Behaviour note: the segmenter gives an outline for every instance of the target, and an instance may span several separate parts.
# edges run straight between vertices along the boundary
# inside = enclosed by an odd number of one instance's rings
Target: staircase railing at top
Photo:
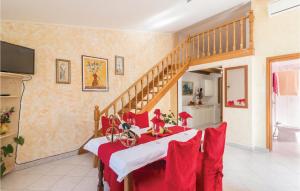
[[[225,58],[220,56],[223,55],[235,54],[237,57],[242,56],[242,54],[249,50],[253,51],[254,46],[253,41],[253,24],[254,16],[251,10],[248,15],[233,21],[227,23],[209,30],[201,32],[191,36],[190,43],[191,41],[191,54],[192,64],[206,63],[213,60],[208,60],[209,58],[216,57],[220,57],[219,61]],[[253,52],[248,51],[252,54]]]

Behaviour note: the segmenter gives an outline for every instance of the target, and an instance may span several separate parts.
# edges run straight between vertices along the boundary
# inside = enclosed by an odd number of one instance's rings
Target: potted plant
[[[14,107],[11,107],[9,110],[1,113],[0,122],[1,124],[0,129],[0,133],[1,135],[6,133],[10,130],[9,129],[8,123],[12,122],[10,121],[10,117],[14,111]]]
[[[5,145],[1,146],[0,154],[1,152],[0,159],[0,176],[2,177],[6,171],[5,158],[10,157],[12,157],[12,153],[14,152],[14,148],[12,144],[9,144]],[[19,136],[14,138],[14,142],[18,145],[23,145],[25,141],[23,137],[21,136]]]

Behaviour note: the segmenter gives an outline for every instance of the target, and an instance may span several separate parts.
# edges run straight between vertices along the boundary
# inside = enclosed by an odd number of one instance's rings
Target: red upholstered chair
[[[168,151],[166,161],[161,160],[133,172],[133,182],[134,191],[151,191],[155,190],[166,191],[196,191],[196,168],[197,156],[199,152],[200,142],[202,134],[200,130],[195,137],[190,140],[186,142],[171,141],[168,146]]]
[[[204,141],[204,146],[203,144],[204,151],[203,153],[199,153],[198,157],[197,168],[197,191],[222,191],[223,163],[223,157],[225,145],[226,131],[227,123],[223,122],[218,128],[208,128],[205,130]]]
[[[144,128],[149,127],[149,121],[148,112],[146,112],[139,114],[135,114],[135,122],[136,126],[141,127],[139,128]]]
[[[131,120],[135,118],[135,113],[131,112],[125,112],[122,117],[123,120],[128,123],[132,123],[132,121]]]
[[[105,135],[106,131],[110,126],[110,119],[108,117],[104,116],[101,117],[101,122],[102,126],[101,131],[102,135]],[[116,125],[118,126],[120,123],[120,121],[115,121],[118,123]]]
[[[109,118],[105,116],[102,116],[101,119],[102,126],[101,131],[102,135],[105,135],[106,131],[110,126],[109,123],[110,125],[109,120]]]

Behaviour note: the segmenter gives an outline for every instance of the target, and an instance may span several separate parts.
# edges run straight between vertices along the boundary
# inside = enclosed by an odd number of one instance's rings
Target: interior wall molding
[[[78,154],[78,149],[73,151],[60,154],[43,158],[28,162],[20,164],[16,164],[15,171],[21,170],[32,167],[39,165],[40,165],[55,161],[68,158],[74,156]]]

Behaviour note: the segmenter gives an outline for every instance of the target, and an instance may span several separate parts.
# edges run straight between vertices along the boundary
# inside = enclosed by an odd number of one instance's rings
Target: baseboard
[[[54,156],[47,157],[45,158],[39,159],[32,161],[21,164],[16,164],[15,169],[16,170],[21,170],[32,167],[43,164],[51,162],[62,159],[68,158],[72,156],[74,156],[78,154],[78,150],[74,150],[76,151],[73,151],[56,155]]]
[[[255,146],[254,149],[254,151],[263,152],[268,152],[270,151],[266,148],[259,147]]]
[[[227,142],[226,145],[241,149],[250,151],[261,152],[268,152],[268,149],[260,147],[254,146],[249,146],[233,143]]]
[[[239,144],[228,142],[227,141],[226,145],[241,149],[251,151],[255,150],[254,149],[253,147]]]

